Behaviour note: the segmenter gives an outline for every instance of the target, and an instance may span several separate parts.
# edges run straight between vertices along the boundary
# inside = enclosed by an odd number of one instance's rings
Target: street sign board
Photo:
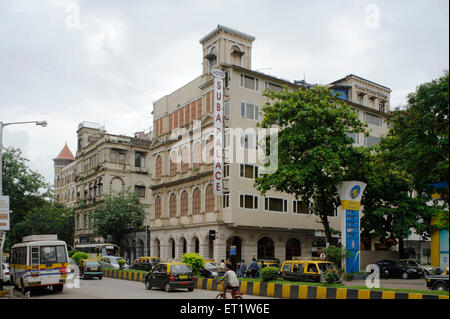
[[[9,204],[9,196],[0,196],[0,231],[9,231],[10,229],[10,223]]]
[[[343,245],[350,254],[344,260],[344,268],[346,273],[360,272],[360,203],[366,184],[358,181],[347,181],[340,184],[338,188],[341,201],[341,211],[343,215],[341,229],[342,236],[341,237]]]

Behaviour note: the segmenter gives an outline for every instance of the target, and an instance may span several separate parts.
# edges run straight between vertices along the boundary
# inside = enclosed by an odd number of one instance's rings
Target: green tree
[[[182,261],[190,266],[195,276],[199,276],[201,270],[204,266],[204,258],[200,255],[197,253],[184,253],[182,257]]]
[[[432,81],[419,85],[414,93],[409,94],[405,109],[398,109],[393,112],[390,120],[391,128],[387,136],[382,141],[383,151],[391,154],[390,158],[398,169],[407,172],[410,176],[413,189],[417,192],[419,200],[426,201],[435,190],[430,185],[434,183],[444,182],[449,183],[449,74],[447,70],[441,77]],[[436,212],[439,228],[448,229],[448,219],[449,197],[448,188],[437,190],[443,197],[446,203]]]
[[[398,109],[393,112],[390,121],[392,126],[387,136],[387,148],[397,154],[396,164],[411,174],[414,187],[419,192],[430,191],[429,184],[440,182],[449,182],[449,75],[446,71],[443,76],[430,82],[419,85],[415,92],[408,95],[406,108],[402,110]],[[448,205],[448,188],[446,201]]]
[[[31,170],[28,166],[28,159],[24,158],[20,149],[11,147],[9,148],[4,148],[2,154],[2,178],[3,194],[9,196],[10,200],[10,222],[11,230],[8,234],[7,239],[7,247],[19,242],[24,234],[17,230],[16,225],[24,220],[28,212],[45,206],[53,197],[50,185],[46,182],[44,177],[38,173]]]
[[[46,203],[45,205],[34,209],[25,215],[24,219],[15,225],[15,230],[18,234],[27,235],[52,234],[57,234],[59,239],[64,241],[69,244],[73,244],[74,228],[74,215],[73,210],[63,206],[62,204],[58,204]]]
[[[332,91],[323,86],[316,86],[311,89],[302,89],[291,91],[286,88],[279,92],[266,91],[264,95],[269,99],[263,108],[264,118],[259,125],[263,128],[278,126],[280,130],[278,137],[278,169],[274,173],[263,175],[256,179],[256,187],[263,193],[273,188],[278,191],[294,194],[298,198],[307,199],[311,198],[314,202],[313,210],[323,225],[327,241],[331,243],[332,231],[327,217],[333,215],[335,210],[340,204],[337,188],[338,183],[352,177],[350,174],[354,166],[364,162],[368,153],[361,148],[357,148],[352,145],[353,141],[349,134],[365,132],[366,124],[359,121],[356,114],[346,102],[333,96]]]
[[[380,146],[375,147],[376,152],[372,156],[366,171],[362,175],[365,177],[367,185],[362,199],[363,213],[361,220],[362,236],[367,237],[374,235],[379,235],[383,239],[392,238],[398,240],[399,244],[399,251],[402,256],[404,255],[404,249],[403,240],[412,234],[412,230],[424,238],[429,237],[431,230],[431,218],[436,211],[436,208],[428,205],[429,196],[421,193],[414,194],[414,185],[411,175],[403,169],[398,167],[397,163],[392,159],[399,154],[384,148],[386,140],[381,139]]]
[[[93,214],[95,232],[106,240],[110,234],[111,235],[114,243],[119,245],[123,234],[135,231],[143,224],[145,213],[143,207],[139,202],[137,195],[133,192],[127,191],[112,195],[105,195],[103,203],[101,205],[97,206]]]

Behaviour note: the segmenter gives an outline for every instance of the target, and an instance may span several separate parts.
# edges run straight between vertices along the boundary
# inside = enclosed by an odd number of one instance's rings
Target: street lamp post
[[[33,123],[39,126],[46,127],[48,122],[44,121],[34,121],[16,122],[4,123],[0,121],[0,196],[3,196],[2,179],[2,168],[3,170],[2,156],[3,140],[2,142],[3,134],[3,128],[6,126],[20,124],[28,124]],[[0,290],[4,289],[3,288],[3,272],[2,268],[3,262],[3,247],[6,236],[6,232],[0,231]]]

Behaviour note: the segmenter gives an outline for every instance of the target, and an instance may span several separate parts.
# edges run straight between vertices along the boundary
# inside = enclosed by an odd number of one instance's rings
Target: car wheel
[[[188,288],[189,293],[190,292],[194,291],[194,288]]]
[[[402,275],[402,279],[408,279],[408,275],[407,272],[404,272]]]
[[[172,290],[172,288],[171,288],[169,283],[166,283],[165,286],[165,291],[167,292],[171,292]]]
[[[436,284],[433,288],[433,290],[442,291],[447,291],[448,289],[444,284],[440,283]]]
[[[145,289],[147,290],[151,290],[152,288],[152,286],[149,280],[146,280],[145,283]]]

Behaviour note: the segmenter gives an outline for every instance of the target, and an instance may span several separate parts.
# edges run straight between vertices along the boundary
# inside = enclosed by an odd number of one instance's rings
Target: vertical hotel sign
[[[338,187],[341,201],[341,212],[343,213],[341,218],[342,242],[344,246],[350,254],[345,258],[344,267],[346,273],[356,273],[360,271],[360,203],[366,184],[362,182],[354,181],[342,182]]]
[[[9,209],[9,196],[0,196],[0,231],[8,231],[10,230]]]
[[[211,72],[214,77],[214,157],[213,162],[214,168],[213,175],[213,191],[214,195],[218,196],[223,195],[223,185],[222,181],[223,177],[223,88],[225,73],[220,70],[215,69]]]

